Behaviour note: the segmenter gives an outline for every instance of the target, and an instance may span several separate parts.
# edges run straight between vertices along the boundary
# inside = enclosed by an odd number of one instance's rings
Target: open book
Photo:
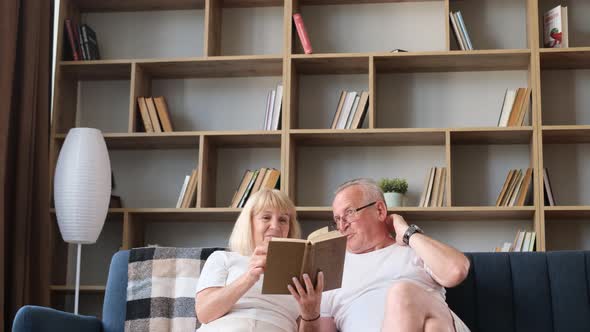
[[[292,285],[292,277],[298,277],[305,288],[302,277],[305,272],[311,277],[313,285],[316,286],[317,272],[322,271],[324,275],[324,291],[341,287],[347,238],[336,231],[329,231],[327,226],[315,231],[309,235],[307,240],[287,238],[273,238],[269,243],[266,266],[261,294],[290,294],[287,287],[288,283]]]

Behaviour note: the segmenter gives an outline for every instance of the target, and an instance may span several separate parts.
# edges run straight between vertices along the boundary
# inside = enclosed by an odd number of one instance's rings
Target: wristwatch
[[[411,224],[404,234],[403,237],[403,242],[407,245],[409,245],[409,240],[412,235],[416,233],[424,234],[423,230],[416,225],[415,224]]]

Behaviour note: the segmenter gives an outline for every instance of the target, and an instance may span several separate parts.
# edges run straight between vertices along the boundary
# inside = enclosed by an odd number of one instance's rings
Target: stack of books
[[[138,107],[144,128],[145,132],[149,133],[172,132],[173,128],[165,98],[161,96],[156,98],[148,97],[138,97]]]
[[[198,172],[195,168],[190,175],[186,175],[184,180],[176,206],[176,208],[187,208],[196,207],[196,192],[198,180]]]
[[[236,190],[231,201],[230,206],[232,208],[242,208],[245,204],[250,196],[261,189],[266,188],[271,189],[278,188],[280,183],[280,171],[273,168],[261,168],[257,170],[246,170],[239,185]]]
[[[68,38],[65,39],[66,53],[71,55],[71,59],[75,61],[84,60],[100,60],[100,54],[97,39],[95,31],[86,24],[80,25],[74,22],[70,19],[65,19],[65,30]]]
[[[525,122],[526,114],[527,116],[531,103],[531,88],[519,88],[515,90],[511,89],[507,89],[505,95],[500,115],[498,121],[498,127],[505,127],[522,126]]]
[[[515,169],[510,170],[506,178],[505,182],[497,199],[496,204],[497,207],[504,206],[524,206],[529,196],[529,193],[532,187],[532,177],[533,169],[529,168],[525,170]]]
[[[457,43],[461,50],[474,50],[468,33],[462,16],[460,11],[456,12],[450,12],[450,19],[451,23]]]
[[[535,248],[536,232],[530,232],[523,230],[518,230],[513,243],[505,242],[502,247],[496,247],[494,252],[529,252],[534,251]]]
[[[365,91],[358,93],[354,91],[342,91],[340,95],[339,102],[332,121],[331,129],[356,129],[361,128],[369,105],[369,93]]]
[[[281,116],[283,93],[283,85],[279,84],[276,89],[271,90],[267,95],[266,110],[265,115],[264,130],[279,130],[281,127],[280,123],[281,121]]]
[[[446,181],[447,171],[445,167],[432,167],[425,181],[424,189],[420,198],[419,207],[440,207],[445,206],[444,199],[445,195]]]

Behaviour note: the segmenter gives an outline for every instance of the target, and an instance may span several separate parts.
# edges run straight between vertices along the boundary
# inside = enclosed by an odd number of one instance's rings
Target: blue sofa
[[[473,332],[526,332],[575,332],[590,331],[590,251],[562,251],[564,252],[500,253],[467,253],[472,263],[468,278],[459,286],[447,291],[448,304],[465,322]],[[13,327],[13,332],[44,331],[55,331],[118,332],[124,330],[126,299],[128,251],[121,251],[114,255],[111,263],[104,302],[102,321],[89,316],[77,316],[52,309],[32,306],[26,306],[20,309],[15,319]]]

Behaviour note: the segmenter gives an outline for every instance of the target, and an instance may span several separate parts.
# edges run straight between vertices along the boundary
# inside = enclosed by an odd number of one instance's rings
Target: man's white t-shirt
[[[321,317],[334,317],[336,325],[341,332],[358,331],[380,331],[384,315],[387,291],[395,281],[410,281],[416,283],[432,293],[445,303],[445,289],[433,279],[424,263],[410,247],[394,244],[385,248],[362,254],[354,254],[347,252],[345,258],[343,279],[341,288],[323,293],[321,305]]]
[[[261,294],[263,277],[253,286],[238,300],[227,314],[219,319],[226,317],[255,319],[272,324],[288,331],[296,331],[297,327],[296,320],[299,315],[299,311],[297,303],[291,295],[266,295]],[[249,257],[243,256],[235,252],[219,251],[215,251],[208,258],[201,272],[197,286],[197,293],[207,288],[214,287],[223,287],[230,284],[240,277],[248,271]]]

